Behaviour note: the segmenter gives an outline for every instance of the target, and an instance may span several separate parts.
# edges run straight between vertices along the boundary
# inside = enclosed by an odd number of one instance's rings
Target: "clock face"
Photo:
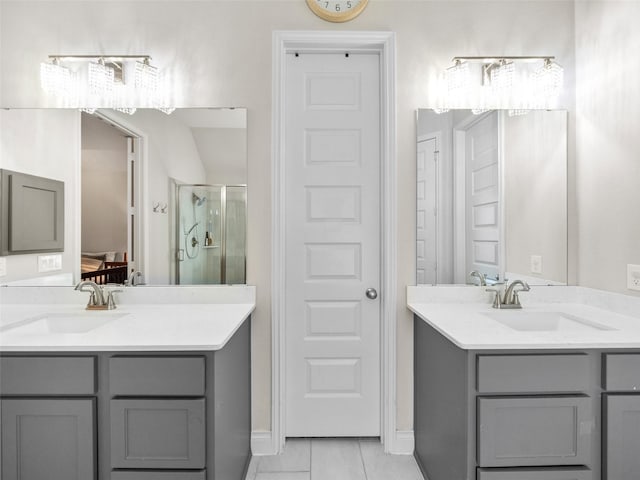
[[[353,19],[363,11],[369,0],[306,0],[309,7],[316,15],[328,21],[337,22],[344,22]]]

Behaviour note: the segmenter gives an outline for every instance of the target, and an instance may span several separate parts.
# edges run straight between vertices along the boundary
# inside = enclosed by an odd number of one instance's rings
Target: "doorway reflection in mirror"
[[[490,284],[517,277],[526,280],[532,285],[567,284],[567,115],[565,111],[532,110],[522,115],[510,115],[508,111],[473,112],[469,110],[453,110],[440,114],[428,109],[420,109],[417,118],[417,188],[416,275],[418,284],[471,284],[468,272],[477,271]]]

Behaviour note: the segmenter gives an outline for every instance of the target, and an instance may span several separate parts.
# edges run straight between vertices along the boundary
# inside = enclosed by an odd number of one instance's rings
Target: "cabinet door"
[[[205,399],[184,400],[146,399],[116,399],[111,401],[111,468],[134,469],[201,469],[205,467]]]
[[[585,468],[579,470],[567,468],[549,468],[525,469],[519,468],[517,469],[505,468],[499,469],[478,469],[477,480],[594,480],[593,472]]]
[[[590,398],[586,397],[503,397],[478,399],[478,464],[482,467],[588,465],[590,463],[591,443],[595,420]]]
[[[637,480],[640,474],[640,395],[604,395],[606,416],[604,420],[605,428],[604,449],[605,453],[604,464],[605,480]]]
[[[93,399],[23,399],[13,398],[1,400],[2,414],[2,479],[7,480],[48,480],[95,479],[95,441],[94,420],[95,404]]]

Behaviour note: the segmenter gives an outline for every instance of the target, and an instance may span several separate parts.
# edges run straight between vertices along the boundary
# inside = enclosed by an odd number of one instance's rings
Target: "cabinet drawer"
[[[593,472],[587,469],[545,469],[505,469],[495,470],[479,469],[478,472],[477,480],[593,480]]]
[[[591,441],[595,422],[591,399],[587,397],[510,397],[478,398],[477,439],[478,465],[482,467],[540,466],[588,465],[591,452]]]
[[[604,354],[604,389],[608,390],[627,391],[640,391],[640,354]]]
[[[152,469],[160,468],[177,469],[201,469],[205,467],[205,399],[190,400],[142,399],[117,399],[110,402],[111,424],[111,467],[127,469],[131,468]]]
[[[113,471],[110,476],[110,480],[206,480],[206,471],[176,471],[164,472],[155,470],[157,471]]]
[[[92,395],[96,392],[95,370],[95,357],[31,357],[7,356],[0,358],[0,394],[7,395]]]
[[[109,371],[110,391],[112,395],[129,395],[144,396],[148,395],[161,396],[202,396],[205,392],[205,358],[200,356],[188,357],[129,357],[119,356],[110,358],[109,365]]]
[[[477,355],[477,388],[479,393],[578,392],[586,391],[589,387],[590,383],[589,357],[584,354],[559,354],[555,355]]]

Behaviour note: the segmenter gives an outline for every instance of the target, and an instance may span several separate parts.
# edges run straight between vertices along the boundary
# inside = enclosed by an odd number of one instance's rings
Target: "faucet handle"
[[[511,304],[517,307],[521,307],[521,305],[518,294],[518,291],[514,289],[512,293],[512,295]]]
[[[495,308],[501,308],[502,303],[501,294],[501,288],[499,287],[497,288],[491,287],[486,289],[487,292],[493,292],[495,293],[493,302],[492,307]]]
[[[106,300],[107,310],[111,310],[116,308],[116,305],[115,300],[113,294],[123,292],[123,290],[121,289],[114,289],[108,288],[110,289],[106,289],[107,298]]]

